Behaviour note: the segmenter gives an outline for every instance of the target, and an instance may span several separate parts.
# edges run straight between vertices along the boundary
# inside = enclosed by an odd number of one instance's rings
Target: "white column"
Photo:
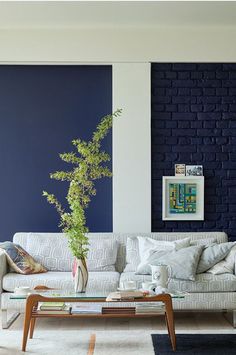
[[[151,117],[151,100],[150,63],[115,63],[113,66],[113,110],[120,108],[123,110],[121,117],[114,122],[113,133],[113,232],[151,232]]]

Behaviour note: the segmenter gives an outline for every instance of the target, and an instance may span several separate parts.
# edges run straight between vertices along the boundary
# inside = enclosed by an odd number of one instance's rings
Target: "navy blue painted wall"
[[[152,64],[152,231],[187,231],[220,230],[226,231],[232,240],[236,240],[236,64]],[[188,222],[162,221],[161,206],[162,197],[161,188],[161,179],[163,175],[174,175],[174,167],[175,163],[196,164],[203,165],[205,178],[205,220]]]
[[[70,167],[59,159],[58,153],[72,150],[71,140],[78,137],[88,139],[102,116],[111,112],[112,108],[112,71],[111,66],[0,66],[0,221],[0,241],[12,239],[13,234],[18,231],[58,231],[59,218],[56,212],[41,195],[43,190],[55,193],[62,200],[66,193],[67,183],[57,182],[49,178],[49,173],[58,170]],[[97,195],[93,200],[87,213],[88,225],[91,231],[112,231],[112,179],[105,179],[99,183]],[[104,142],[104,147],[111,155],[111,133]]]

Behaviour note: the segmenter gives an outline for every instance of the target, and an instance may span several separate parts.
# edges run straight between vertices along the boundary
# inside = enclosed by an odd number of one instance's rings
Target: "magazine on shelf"
[[[80,304],[73,303],[71,307],[71,314],[101,314],[102,312],[102,305],[98,304],[88,304],[78,303]]]
[[[42,309],[41,310],[40,306],[38,307],[37,312],[39,314],[57,314],[59,315],[70,314],[70,311],[71,307],[68,303],[68,305],[66,305],[61,309],[49,309],[51,308],[45,309],[46,308]]]

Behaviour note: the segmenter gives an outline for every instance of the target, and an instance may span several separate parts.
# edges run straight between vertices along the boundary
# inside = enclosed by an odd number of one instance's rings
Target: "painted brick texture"
[[[236,64],[209,64],[205,63],[197,64],[167,63],[169,64],[152,64],[152,231],[206,231],[221,230],[227,232],[231,240],[236,240]],[[203,165],[205,180],[205,221],[162,221],[162,175],[174,175],[174,167],[175,163],[196,164]]]

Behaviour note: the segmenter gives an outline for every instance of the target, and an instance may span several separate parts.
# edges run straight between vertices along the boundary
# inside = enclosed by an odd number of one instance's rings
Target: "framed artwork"
[[[204,176],[164,176],[162,183],[163,183],[162,190],[162,220],[204,220]]]
[[[201,165],[186,165],[186,176],[203,176],[203,166]]]

